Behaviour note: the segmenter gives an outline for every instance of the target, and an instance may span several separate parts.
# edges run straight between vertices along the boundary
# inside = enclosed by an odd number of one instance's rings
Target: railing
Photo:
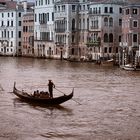
[[[49,39],[43,38],[34,38],[34,41],[43,41],[52,42],[54,41]]]
[[[99,26],[92,26],[89,28],[94,29],[99,29]]]
[[[87,47],[90,47],[93,46],[91,47],[96,46],[100,46],[100,41],[96,41],[92,42],[88,42],[86,43]]]
[[[61,33],[66,32],[66,29],[55,29],[56,34],[57,33]]]
[[[46,24],[48,22],[45,20],[40,20],[39,23],[42,24]]]

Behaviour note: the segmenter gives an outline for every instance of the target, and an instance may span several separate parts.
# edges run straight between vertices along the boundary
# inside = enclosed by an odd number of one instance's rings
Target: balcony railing
[[[89,28],[94,29],[99,29],[99,26],[92,26]]]
[[[58,33],[62,33],[66,32],[66,29],[55,29],[55,32]]]
[[[46,24],[48,22],[45,20],[40,20],[39,23],[42,24]]]
[[[88,13],[88,14],[93,15],[100,15],[101,13],[101,11],[100,10],[96,11],[94,11],[90,10]]]
[[[88,42],[86,43],[87,47],[88,47],[100,46],[100,41],[94,41],[92,42]]]
[[[54,41],[49,39],[43,38],[34,38],[34,41],[43,41],[52,42]]]

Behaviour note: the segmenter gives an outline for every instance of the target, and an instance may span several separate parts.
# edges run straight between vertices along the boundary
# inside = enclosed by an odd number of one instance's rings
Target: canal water
[[[0,140],[140,140],[140,72],[136,72],[124,71],[117,67],[105,67],[97,66],[91,63],[76,63],[64,61],[40,59],[24,58],[0,57]],[[30,104],[20,101],[14,94],[10,93],[12,90],[14,81],[16,81],[17,88],[30,92],[38,89],[41,90],[47,90],[48,79],[52,79],[56,86],[56,88],[64,93],[59,92],[54,89],[54,96],[60,96],[64,94],[69,94],[74,86],[74,95],[73,99],[66,102],[59,106],[51,107]]]

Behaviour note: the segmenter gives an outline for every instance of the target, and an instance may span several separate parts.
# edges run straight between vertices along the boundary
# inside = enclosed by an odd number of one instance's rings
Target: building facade
[[[8,1],[10,0],[4,1],[0,1],[0,54],[3,55],[14,56],[18,55],[17,56],[22,54],[21,50],[22,42],[22,18],[23,14],[25,14],[27,10],[27,3],[26,1],[17,3],[18,2],[12,1]]]
[[[36,0],[35,3],[35,7],[34,12],[35,16],[34,23],[34,52],[36,57],[49,58],[54,58],[54,0]]]
[[[22,24],[23,28],[22,37],[22,56],[33,57],[34,57],[34,13],[32,12],[30,13],[26,13],[28,14],[23,15]]]
[[[87,46],[90,50],[92,55],[91,55],[93,60],[106,59],[110,59],[115,57],[113,56],[118,56],[119,44],[121,35],[122,19],[121,20],[122,12],[122,3],[118,2],[112,2],[108,1],[110,2],[104,2],[90,3],[89,16],[89,30]]]
[[[126,6],[123,7],[122,24],[122,39],[121,43],[122,51],[121,53],[123,58],[122,65],[130,63],[132,64],[136,63],[140,63],[140,51],[139,53],[140,47],[139,48],[140,40],[140,3],[138,4],[130,4]]]
[[[78,49],[78,18],[79,20],[78,13],[78,8],[79,2],[75,0],[71,1],[67,0],[61,0],[63,1],[55,2],[55,6],[54,11],[55,11],[54,15],[55,31],[55,54],[57,58],[68,58],[72,55],[76,55],[77,57],[77,52],[74,51],[77,49]]]

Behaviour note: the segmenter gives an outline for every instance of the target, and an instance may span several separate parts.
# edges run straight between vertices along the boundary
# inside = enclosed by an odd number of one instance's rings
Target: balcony
[[[40,20],[39,23],[42,24],[46,24],[48,22],[45,20]]]
[[[91,10],[87,13],[90,15],[101,15],[101,11],[100,10],[94,11]]]
[[[54,41],[46,38],[34,38],[34,41],[37,41],[44,42],[42,41],[47,42],[52,42]]]
[[[66,31],[66,29],[55,29],[55,32],[58,33],[65,33]]]
[[[86,43],[87,47],[99,47],[100,45],[100,41],[90,41],[92,42],[88,42]]]

